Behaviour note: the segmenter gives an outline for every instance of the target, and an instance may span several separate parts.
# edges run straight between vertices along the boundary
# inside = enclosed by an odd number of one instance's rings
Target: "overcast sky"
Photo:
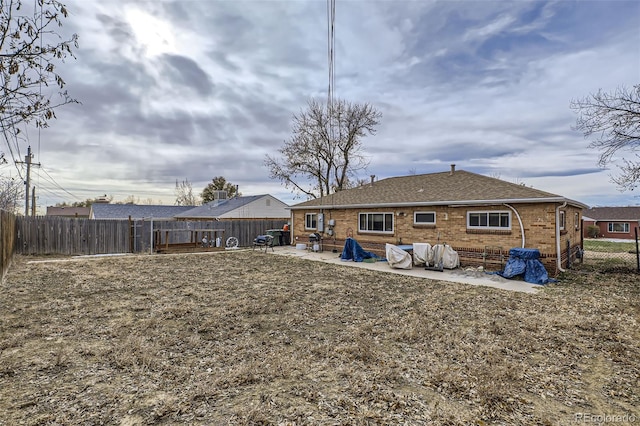
[[[290,135],[292,114],[301,111],[310,97],[325,100],[328,82],[326,1],[66,0],[70,14],[62,30],[79,34],[78,58],[58,65],[69,92],[83,104],[62,107],[48,129],[28,132],[20,153],[23,160],[29,142],[41,167],[32,170],[40,207],[108,195],[119,201],[129,196],[174,204],[176,181],[189,180],[198,194],[217,175],[239,186],[243,195],[271,194],[290,204],[302,201],[277,181],[270,181],[263,161],[266,154],[274,154]],[[335,96],[353,102],[373,104],[383,115],[376,135],[364,139],[364,149],[371,162],[362,179],[374,174],[379,179],[401,175],[447,171],[449,166],[524,184],[593,205],[640,205],[639,191],[620,193],[608,176],[617,170],[602,170],[597,167],[597,154],[579,132],[572,130],[576,117],[568,103],[601,89],[608,91],[640,83],[640,1],[395,1],[336,0]],[[17,173],[14,163],[0,167],[0,174]]]

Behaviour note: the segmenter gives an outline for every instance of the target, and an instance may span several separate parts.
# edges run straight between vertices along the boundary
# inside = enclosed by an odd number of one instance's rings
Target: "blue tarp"
[[[553,281],[549,279],[548,274],[542,263],[539,261],[540,253],[538,249],[512,248],[509,252],[509,258],[503,271],[496,273],[506,278],[511,278],[522,275],[525,281],[534,284],[546,284]]]
[[[359,245],[355,239],[348,237],[345,242],[345,244],[341,256],[341,260],[347,261],[350,260],[357,262],[361,262],[365,259],[385,260],[374,253],[366,251]]]

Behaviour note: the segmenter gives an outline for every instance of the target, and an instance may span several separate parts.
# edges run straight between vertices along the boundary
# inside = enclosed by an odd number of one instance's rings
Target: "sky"
[[[328,83],[327,1],[265,0],[65,0],[69,13],[58,32],[80,36],[76,57],[57,65],[69,93],[81,103],[58,108],[57,117],[45,130],[26,129],[16,160],[23,160],[29,144],[34,152],[32,175],[39,209],[63,202],[69,203],[106,195],[117,201],[128,198],[174,205],[176,181],[188,180],[197,194],[216,176],[223,176],[245,195],[270,194],[291,205],[305,200],[270,178],[263,159],[275,153],[291,135],[292,116],[304,109],[309,99],[326,100]],[[620,192],[609,176],[616,173],[615,163],[607,169],[598,168],[598,151],[588,147],[591,140],[572,128],[578,115],[568,107],[571,102],[597,92],[640,83],[640,1],[467,1],[337,0],[335,15],[335,98],[370,104],[383,114],[375,135],[363,138],[363,152],[370,166],[358,176],[364,179],[448,171],[451,163],[462,169],[537,188],[594,206],[640,204],[640,191]],[[0,167],[0,173],[17,175],[17,165],[11,161]],[[616,163],[634,154],[629,151],[617,154]]]

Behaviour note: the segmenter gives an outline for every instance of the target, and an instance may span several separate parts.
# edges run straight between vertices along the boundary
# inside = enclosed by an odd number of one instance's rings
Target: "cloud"
[[[212,94],[214,89],[214,85],[211,80],[210,76],[192,59],[180,55],[164,54],[160,58],[161,66],[169,80],[169,85],[177,85],[192,90],[198,94],[208,96]]]
[[[593,204],[634,201],[630,195],[617,193],[606,172],[597,168],[597,152],[587,148],[589,142],[571,128],[576,118],[568,103],[599,89],[614,90],[617,86],[637,84],[640,73],[640,34],[637,29],[640,2],[621,0],[612,7],[606,2],[342,2],[336,7],[335,95],[352,102],[369,102],[384,113],[377,134],[363,140],[364,152],[372,161],[364,177],[445,171],[452,162],[459,168],[526,182],[542,189]],[[175,180],[189,179],[197,193],[215,176],[222,175],[245,194],[270,192],[288,202],[295,198],[278,182],[270,181],[263,165],[264,155],[273,154],[290,135],[292,114],[299,112],[309,98],[327,99],[328,71],[326,6],[323,2],[257,1],[127,1],[69,0],[70,16],[61,31],[81,35],[76,59],[58,65],[70,93],[83,103],[58,109],[58,120],[42,132],[38,159],[61,186],[81,200],[106,192],[118,199],[132,194],[173,202]],[[69,200],[69,194],[45,186],[41,206]]]

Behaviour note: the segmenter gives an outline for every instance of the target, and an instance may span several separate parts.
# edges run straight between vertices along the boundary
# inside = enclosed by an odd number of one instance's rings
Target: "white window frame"
[[[623,222],[608,222],[608,232],[611,233],[629,233],[630,231],[630,227],[629,223]],[[613,224],[614,225],[622,225],[623,231],[618,231],[614,230]]]
[[[414,225],[436,225],[436,212],[434,211],[416,211],[418,212],[414,212]],[[433,220],[432,222],[420,221],[416,220],[418,215],[423,215],[425,214],[432,214],[433,216]]]
[[[478,230],[496,230],[509,231],[511,230],[512,218],[510,211],[494,210],[476,210],[472,211],[467,211],[467,222],[466,220],[467,229]],[[509,223],[508,227],[496,226],[489,226],[489,216],[492,214],[507,214]],[[471,215],[479,215],[482,214],[487,214],[487,225],[485,226],[481,225],[477,226],[471,226],[470,221]]]
[[[566,226],[566,216],[565,211],[561,211],[563,210],[559,211],[559,229],[561,230],[565,230]]]
[[[305,216],[305,230],[317,230],[317,213],[306,213]],[[311,226],[309,226],[310,224],[311,222]],[[316,224],[315,225],[315,226],[312,225]]]
[[[574,215],[574,222],[575,230],[579,230],[580,226],[579,212],[575,212]]]
[[[358,212],[358,231],[361,233],[376,233],[393,234],[395,227],[395,214],[392,212]],[[369,224],[369,215],[383,215],[383,230],[376,230],[362,229],[361,224],[362,224],[361,219],[361,215],[367,215],[366,224]],[[386,224],[386,218],[387,214],[391,219],[391,230],[385,230],[384,228]]]

